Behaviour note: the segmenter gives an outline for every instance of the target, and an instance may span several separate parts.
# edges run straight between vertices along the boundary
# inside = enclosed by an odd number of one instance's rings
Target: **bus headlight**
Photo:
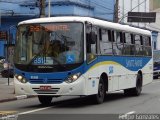
[[[19,82],[23,83],[27,83],[27,81],[22,75],[18,75],[16,74],[15,76]]]
[[[78,73],[74,74],[68,77],[69,78],[64,81],[67,83],[71,83],[75,81],[80,77],[81,73]]]

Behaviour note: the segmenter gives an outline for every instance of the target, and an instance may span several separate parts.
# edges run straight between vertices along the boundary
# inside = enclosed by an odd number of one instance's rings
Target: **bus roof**
[[[146,30],[134,27],[128,25],[124,25],[120,24],[107,21],[94,18],[89,17],[85,17],[71,16],[60,16],[58,17],[50,17],[42,18],[32,19],[20,22],[18,25],[26,24],[39,23],[43,23],[58,22],[72,22],[70,21],[79,22],[83,22],[83,23],[87,21],[88,22],[94,24],[92,25],[96,25],[104,27],[111,29],[113,29],[123,31],[127,31],[133,33],[142,34],[150,36],[151,34],[152,33],[148,30]]]

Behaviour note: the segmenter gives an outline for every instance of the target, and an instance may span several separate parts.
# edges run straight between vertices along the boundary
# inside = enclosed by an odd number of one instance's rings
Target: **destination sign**
[[[48,25],[42,25],[44,26],[38,25],[30,25],[29,28],[30,32],[38,32],[43,30],[46,31],[68,31],[69,30],[69,26],[67,25],[62,25],[58,24],[60,25],[46,24]]]

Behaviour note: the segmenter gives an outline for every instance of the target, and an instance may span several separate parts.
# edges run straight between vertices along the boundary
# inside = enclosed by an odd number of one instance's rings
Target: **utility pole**
[[[1,9],[0,11],[0,28],[1,26]]]
[[[51,10],[50,12],[51,6],[50,2],[52,1],[48,0],[48,17],[50,17],[51,12],[50,14]]]
[[[114,9],[115,7],[114,14],[114,22],[118,23],[119,19],[118,18],[118,12],[119,0],[116,0],[115,6]]]
[[[41,19],[43,17],[45,17],[45,0],[39,0],[39,4],[40,14]]]

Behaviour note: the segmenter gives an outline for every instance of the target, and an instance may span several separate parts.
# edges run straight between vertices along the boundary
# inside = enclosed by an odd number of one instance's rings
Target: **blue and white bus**
[[[14,59],[15,73],[14,79],[15,91],[17,94],[36,95],[38,96],[40,102],[45,105],[51,103],[53,97],[64,96],[92,96],[94,101],[97,103],[102,103],[106,93],[120,90],[124,90],[124,93],[137,96],[141,94],[142,88],[145,85],[152,82],[153,78],[153,64],[151,44],[151,33],[150,31],[128,26],[88,17],[71,17],[61,17],[39,18],[20,22],[18,26],[17,36]]]

